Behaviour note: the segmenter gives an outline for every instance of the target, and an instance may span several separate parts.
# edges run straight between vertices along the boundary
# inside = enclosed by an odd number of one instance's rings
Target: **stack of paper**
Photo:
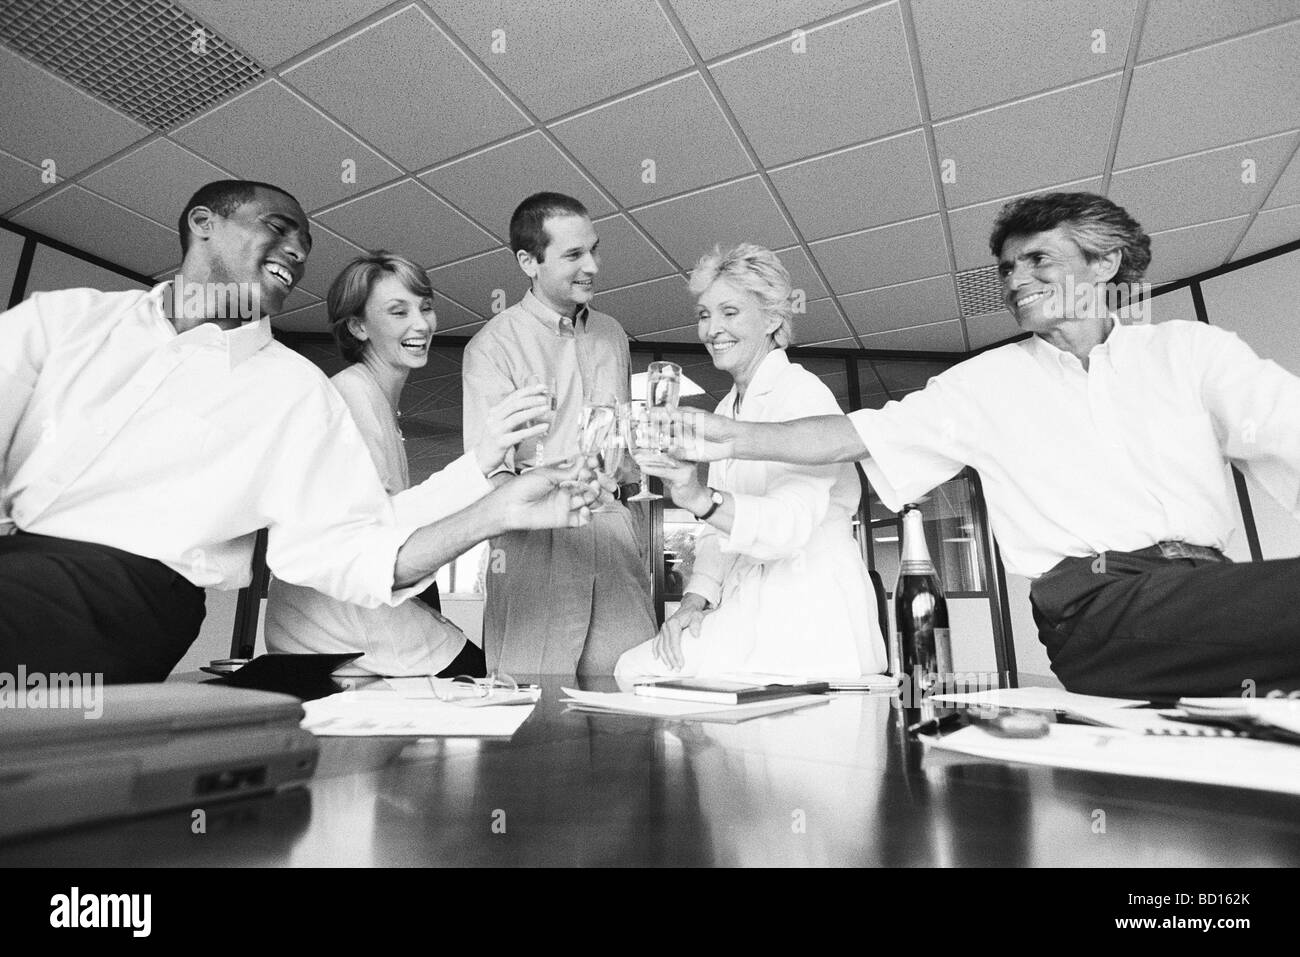
[[[1128,708],[1146,705],[1147,701],[1118,698],[1111,698],[1072,693],[1061,689],[1028,687],[1019,688],[991,689],[977,692],[936,694],[931,697],[934,702],[973,707],[996,707],[1069,714],[1082,711],[1095,711],[1103,709]]]
[[[1157,736],[1123,729],[1054,724],[1047,736],[1036,738],[1004,738],[990,733],[977,725],[925,741],[928,748],[998,760],[1089,771],[1221,785],[1300,794],[1300,749],[1293,745],[1242,738]]]
[[[377,691],[365,690],[346,692],[304,703],[305,716],[301,727],[319,736],[375,736],[442,737],[446,736],[511,737],[534,710],[533,704],[468,707],[431,698],[409,698],[389,690]]]
[[[733,723],[761,716],[827,703],[829,699],[824,695],[808,695],[768,700],[745,705],[711,705],[693,701],[646,697],[632,693],[618,692],[611,693],[582,691],[563,687],[565,697],[560,700],[574,710],[611,714],[636,715],[687,720],[718,721]]]

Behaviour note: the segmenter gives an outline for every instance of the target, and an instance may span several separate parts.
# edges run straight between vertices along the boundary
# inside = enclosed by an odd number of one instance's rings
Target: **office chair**
[[[252,578],[249,585],[239,590],[232,636],[230,658],[250,658],[254,656],[261,601],[265,597],[269,580],[269,571],[265,559],[267,547],[267,529],[263,528],[256,533],[254,552],[251,564]]]
[[[879,623],[887,661],[889,656],[889,617],[886,593],[881,576],[873,569],[867,569],[869,574],[876,597]]]

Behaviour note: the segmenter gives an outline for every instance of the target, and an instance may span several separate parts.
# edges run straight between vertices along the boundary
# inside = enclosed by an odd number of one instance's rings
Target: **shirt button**
[[[107,429],[102,425],[96,427],[94,431],[97,436],[102,436],[106,434]]]

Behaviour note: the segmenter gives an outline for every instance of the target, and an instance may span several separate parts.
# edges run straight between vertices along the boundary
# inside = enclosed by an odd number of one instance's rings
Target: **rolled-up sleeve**
[[[463,447],[467,453],[472,451],[475,444],[483,434],[489,411],[516,388],[508,372],[491,354],[491,346],[480,336],[475,336],[464,349],[462,375],[463,411]],[[492,474],[515,471],[514,450],[510,449],[506,454],[503,463]]]
[[[1234,333],[1194,323],[1187,331],[1192,341],[1191,363],[1199,372],[1202,401],[1212,417],[1222,451],[1292,514],[1300,519],[1300,380],[1271,360],[1262,359]]]
[[[8,459],[18,425],[27,408],[49,348],[47,333],[40,309],[41,295],[37,294],[0,315],[0,493],[8,471]],[[0,503],[6,497],[0,494]]]
[[[896,512],[959,472],[968,462],[966,443],[972,429],[953,390],[942,376],[931,380],[927,386],[877,410],[864,409],[850,413],[849,417],[870,456],[861,464],[874,489],[888,508]]]

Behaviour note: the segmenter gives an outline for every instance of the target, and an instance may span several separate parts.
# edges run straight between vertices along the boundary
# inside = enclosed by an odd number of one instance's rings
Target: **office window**
[[[964,472],[935,489],[917,502],[922,512],[927,546],[945,593],[957,597],[984,597],[987,593],[987,573],[982,563],[980,540],[983,533],[974,501],[974,485]],[[886,590],[891,596],[898,576],[901,550],[902,525],[901,516],[890,511],[871,489],[869,496],[870,539],[868,544],[870,565],[880,574]]]

